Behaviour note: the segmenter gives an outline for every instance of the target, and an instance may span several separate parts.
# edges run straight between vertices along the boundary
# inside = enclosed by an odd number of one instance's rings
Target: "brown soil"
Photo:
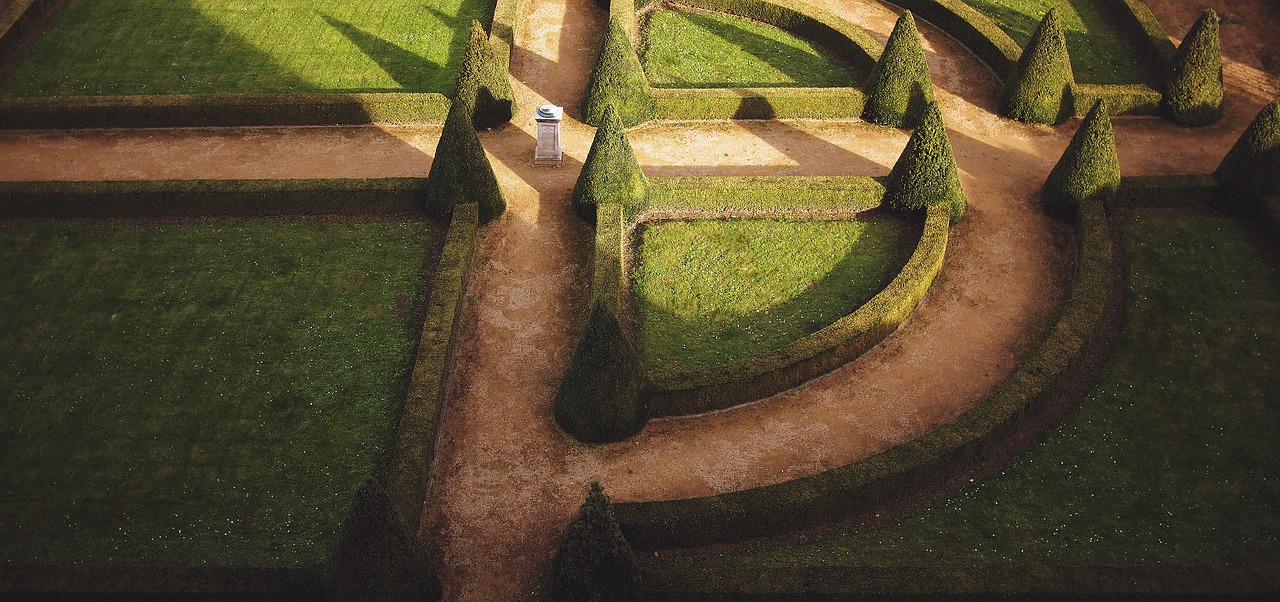
[[[448,600],[534,599],[565,526],[592,480],[600,480],[617,501],[672,499],[776,483],[864,458],[949,420],[989,393],[1012,372],[1055,313],[1070,273],[1065,227],[1041,217],[1036,192],[1077,126],[1023,126],[993,116],[999,81],[972,54],[926,23],[920,22],[936,87],[970,204],[968,217],[954,228],[943,273],[908,325],[859,360],[791,391],[739,408],[702,416],[653,422],[635,438],[607,446],[585,446],[563,435],[552,419],[551,400],[580,329],[589,290],[591,231],[568,211],[568,197],[592,139],[592,128],[566,118],[564,166],[532,167],[532,108],[545,101],[576,108],[603,34],[604,15],[591,0],[526,0],[511,65],[522,116],[482,137],[508,198],[508,213],[483,230],[465,304],[462,335],[450,397],[443,412],[433,480],[434,500],[422,517],[424,534],[438,546],[438,564]],[[0,133],[0,179],[270,178],[426,175],[438,127],[191,129]],[[631,142],[648,175],[884,175],[901,151],[907,134],[850,121],[651,124],[631,132]],[[1275,52],[1264,46],[1280,29],[1274,5],[1253,1],[1206,2],[1231,7],[1223,31],[1229,93],[1227,118],[1212,127],[1188,130],[1158,119],[1117,118],[1116,130],[1124,173],[1210,172],[1262,104],[1279,93]],[[868,0],[813,0],[886,40],[898,10]],[[1175,1],[1147,0],[1174,35],[1184,33],[1198,11]]]

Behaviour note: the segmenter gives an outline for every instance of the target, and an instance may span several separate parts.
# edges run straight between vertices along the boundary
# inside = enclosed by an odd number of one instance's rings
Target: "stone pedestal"
[[[560,131],[563,114],[563,107],[547,104],[538,108],[534,116],[537,126],[537,141],[534,156],[534,165],[560,165],[562,161],[562,150],[560,140]]]

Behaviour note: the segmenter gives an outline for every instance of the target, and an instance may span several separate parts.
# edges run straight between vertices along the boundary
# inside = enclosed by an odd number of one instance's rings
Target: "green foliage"
[[[1272,101],[1262,109],[1224,158],[1214,174],[1223,182],[1224,195],[1235,198],[1233,205],[1248,205],[1251,201],[1270,195],[1280,195],[1280,101]]]
[[[483,224],[499,217],[505,209],[505,201],[491,164],[479,139],[470,118],[470,110],[465,103],[457,103],[451,107],[439,139],[428,177],[427,211],[436,217],[448,217],[456,206],[468,203],[478,203],[480,210],[480,219]]]
[[[490,129],[511,120],[515,102],[506,67],[506,62],[497,56],[484,29],[478,21],[473,21],[466,49],[459,70],[453,102],[462,103],[470,107],[473,124],[480,129]]]
[[[412,601],[436,599],[440,594],[431,563],[415,535],[415,529],[400,517],[383,488],[374,478],[368,478],[357,491],[341,530],[326,572],[328,599],[343,601],[366,600],[370,601],[393,600]]]
[[[1021,48],[1003,29],[964,0],[900,0],[894,3],[925,19],[961,42],[1002,77],[1006,77],[1021,53]]]
[[[934,101],[933,88],[921,39],[910,11],[905,11],[898,20],[886,44],[885,49],[872,71],[865,86],[866,98],[862,119],[873,123],[897,127],[914,128],[919,124],[926,106]]]
[[[1087,200],[1093,199],[1109,208],[1114,206],[1116,192],[1120,183],[1120,170],[1114,134],[1104,101],[1098,101],[1086,117],[1050,174],[1041,191],[1041,203],[1049,215],[1066,220],[1073,219],[1079,206]]]
[[[1098,101],[1105,101],[1111,115],[1160,115],[1163,95],[1159,90],[1144,84],[1120,85],[1116,84],[1102,85],[1076,83],[1071,85],[1069,94],[1072,115],[1086,115]]]
[[[643,213],[662,216],[721,217],[768,217],[797,218],[804,216],[835,218],[855,218],[859,213],[880,207],[885,189],[881,178],[862,176],[692,176],[651,178],[643,206],[627,208],[631,220]]]
[[[1221,119],[1223,112],[1223,67],[1219,36],[1219,26],[1217,14],[1211,9],[1206,9],[1186,36],[1169,65],[1164,78],[1164,96],[1163,107],[1167,115],[1179,124],[1189,127],[1207,125]]]
[[[825,88],[775,88],[712,89],[651,88],[656,119],[679,120],[765,119],[807,118],[812,119],[840,119],[861,115],[864,97],[861,90],[847,87]]]
[[[589,80],[581,109],[584,122],[598,127],[602,125],[606,108],[612,104],[618,113],[619,120],[628,128],[647,121],[653,117],[654,107],[649,95],[649,85],[631,41],[630,28],[615,17],[611,16],[603,47]]]
[[[1206,208],[1212,205],[1221,186],[1219,180],[1211,174],[1191,174],[1167,175],[1122,176],[1116,195],[1116,206],[1122,208]]]
[[[572,206],[581,218],[595,222],[596,204],[617,203],[626,207],[643,202],[646,192],[646,180],[627,138],[625,130],[612,104],[605,107],[601,126],[597,130],[586,160],[574,187],[571,200]]]
[[[640,431],[649,417],[647,392],[637,355],[614,314],[601,299],[596,299],[554,401],[555,419],[565,431],[581,441],[599,443],[621,440]]]
[[[592,482],[585,501],[569,524],[553,564],[550,588],[546,599],[553,602],[640,601],[644,598],[639,567],[634,553],[620,530],[609,499],[599,482]]]
[[[1000,103],[1000,114],[1013,119],[1029,123],[1055,124],[1064,119],[1069,111],[1067,89],[1074,81],[1071,63],[1061,22],[1056,8],[1050,8],[1032,35],[1020,58],[1007,78]]]
[[[947,205],[950,209],[952,221],[956,222],[963,218],[967,205],[954,156],[937,103],[931,103],[926,107],[920,126],[916,128],[890,174],[884,199],[884,205],[899,211],[917,211],[941,204]]]

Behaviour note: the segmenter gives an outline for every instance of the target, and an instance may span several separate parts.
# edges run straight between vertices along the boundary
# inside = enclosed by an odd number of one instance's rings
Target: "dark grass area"
[[[330,550],[356,487],[388,454],[405,388],[425,294],[424,267],[434,262],[440,227],[428,222],[328,223],[257,220],[180,223],[86,223],[12,222],[0,224],[0,527],[0,559],[7,564],[81,563],[127,565],[292,567],[321,564]]]
[[[752,357],[774,349],[814,332],[857,309],[889,283],[910,255],[913,230],[905,221],[884,213],[863,221],[835,222],[802,222],[758,220],[663,222],[646,226],[640,235],[633,291],[640,323],[639,346],[643,364],[654,374],[694,370]]]
[[[379,0],[359,3],[342,0],[71,0],[6,79],[0,93],[13,96],[406,91],[451,93],[472,19],[488,24],[494,0]]]
[[[1280,373],[1274,359],[1280,351],[1280,277],[1273,262],[1260,253],[1238,222],[1216,216],[1163,214],[1142,217],[1123,226],[1128,265],[1128,310],[1116,349],[1079,407],[1045,442],[1016,458],[1005,470],[939,507],[888,524],[871,524],[804,543],[708,557],[675,556],[653,566],[699,564],[723,567],[843,567],[936,567],[940,568],[1009,567],[1024,571],[1070,567],[1138,567],[1135,578],[1148,568],[1277,566],[1280,562],[1280,454],[1274,444],[1280,434]]]
[[[1065,32],[1076,82],[1094,84],[1152,84],[1159,73],[1159,66],[1150,64],[1139,45],[1122,25],[1105,0],[965,0],[969,5],[988,16],[1024,48],[1033,31],[1050,8],[1057,6]]]
[[[652,85],[658,87],[699,88],[776,87],[783,86],[818,87],[857,87],[851,73],[814,45],[773,26],[736,16],[697,11],[659,10],[647,16],[641,55],[642,64]]]

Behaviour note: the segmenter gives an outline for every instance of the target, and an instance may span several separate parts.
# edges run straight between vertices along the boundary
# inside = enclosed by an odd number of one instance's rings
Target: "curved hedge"
[[[1056,8],[1050,9],[1032,34],[1022,55],[1008,75],[999,105],[1000,115],[1028,123],[1056,124],[1066,117],[1070,109],[1067,96],[1069,86],[1075,82],[1061,22]]]
[[[1179,124],[1190,127],[1208,125],[1222,118],[1224,93],[1222,54],[1220,48],[1218,15],[1211,9],[1206,9],[1187,34],[1168,67],[1164,80],[1164,95],[1162,106],[1168,116]]]
[[[930,431],[916,439],[854,463],[784,483],[711,496],[676,500],[616,504],[615,510],[627,540],[640,549],[687,547],[764,536],[832,521],[907,494],[915,488],[951,474],[1012,433],[1035,412],[1067,378],[1094,337],[1114,293],[1110,278],[1115,262],[1107,219],[1101,204],[1090,202],[1083,206],[1077,216],[1078,274],[1067,307],[1049,336],[1013,376],[979,404],[952,421]],[[942,221],[946,214],[936,208],[931,216]]]

